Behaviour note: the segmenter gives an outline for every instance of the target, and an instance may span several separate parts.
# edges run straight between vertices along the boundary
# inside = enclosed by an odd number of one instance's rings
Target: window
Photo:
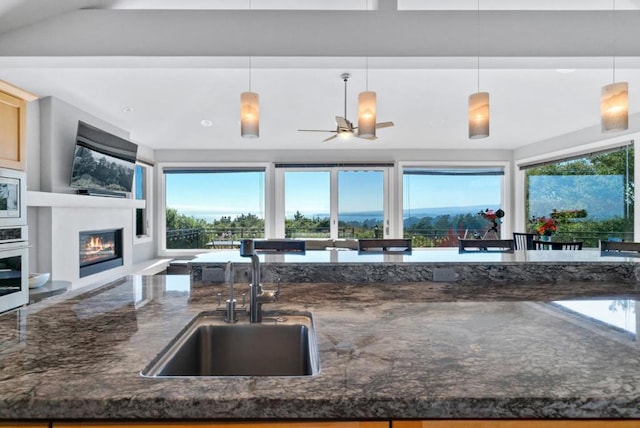
[[[137,163],[135,168],[134,183],[134,196],[136,200],[146,200],[146,208],[137,208],[135,211],[135,236],[139,239],[151,237],[151,220],[150,209],[151,205],[150,195],[152,194],[151,190],[152,174],[153,167],[150,165],[141,163]]]
[[[384,172],[380,170],[340,170],[338,174],[338,223],[340,227],[338,233],[338,238],[383,238],[384,208]]]
[[[526,188],[525,211],[529,229],[533,232],[542,218],[547,219],[554,218],[557,225],[554,238],[561,241],[582,241],[585,247],[599,247],[599,240],[612,239],[630,241],[634,239],[633,215],[634,209],[634,146],[630,144],[615,149],[547,162],[548,163],[520,166],[525,170],[525,184]]]
[[[330,186],[331,176],[330,171],[286,171],[285,176],[285,238],[330,238],[330,217],[331,209]]]
[[[487,209],[496,210],[501,207],[504,168],[463,168],[457,169],[410,167],[404,167],[403,172],[403,223],[404,237],[411,238],[413,247],[437,247],[458,246],[458,238],[484,237],[491,227],[491,223],[477,214]]]
[[[284,231],[279,234],[287,238],[321,238],[344,239],[384,237],[387,212],[386,208],[389,197],[385,193],[389,164],[366,165],[360,164],[289,165],[285,164],[277,164],[276,169],[283,178],[284,210],[284,218],[277,221],[284,224]]]
[[[165,249],[233,248],[239,246],[240,239],[265,238],[265,169],[247,168],[222,169],[210,168],[202,169],[164,168],[165,204],[165,223],[166,227]]]

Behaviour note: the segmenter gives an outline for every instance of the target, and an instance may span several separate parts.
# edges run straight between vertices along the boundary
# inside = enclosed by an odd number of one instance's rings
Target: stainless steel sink
[[[198,315],[176,337],[142,372],[142,376],[155,377],[221,376],[309,376],[319,373],[319,361],[316,336],[311,316],[298,315],[279,315],[275,317],[264,316],[262,323],[250,323],[241,321],[235,324],[225,323],[222,318],[214,313],[206,312]]]

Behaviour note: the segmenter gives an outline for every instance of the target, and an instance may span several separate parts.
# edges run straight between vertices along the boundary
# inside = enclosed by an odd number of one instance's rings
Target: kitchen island
[[[627,314],[640,294],[634,282],[603,282],[533,283],[469,285],[427,282],[359,284],[311,283],[282,283],[280,302],[264,306],[267,314],[310,313],[314,319],[320,354],[320,373],[314,376],[280,377],[148,378],[139,374],[198,312],[216,310],[216,293],[228,294],[226,286],[212,285],[192,292],[189,276],[170,276],[129,276],[102,286],[78,290],[1,315],[0,382],[0,418],[7,420],[298,420],[380,420],[469,418],[507,419],[570,418],[575,419],[640,418],[640,354],[635,335],[635,312],[628,322],[631,332],[600,319],[596,312]],[[593,306],[601,306],[578,315],[579,305]],[[237,283],[237,294],[246,289],[247,283]]]
[[[638,282],[640,278],[640,258],[638,253],[620,252],[603,253],[596,249],[577,251],[513,251],[509,252],[481,251],[460,253],[456,248],[421,248],[408,253],[362,253],[350,250],[307,251],[303,253],[259,253],[263,279],[270,282],[311,283],[323,282],[336,283],[432,282],[447,282],[459,284],[516,283],[589,282]],[[236,278],[240,281],[250,282],[250,259],[240,256],[238,250],[208,251],[188,262],[192,286],[197,287],[223,282],[225,265],[229,260],[236,266]]]

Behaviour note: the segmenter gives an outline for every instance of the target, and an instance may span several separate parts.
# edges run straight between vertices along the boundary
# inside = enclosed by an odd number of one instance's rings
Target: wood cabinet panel
[[[0,422],[0,428],[49,428],[49,423],[42,422],[42,423],[19,422]]]
[[[422,421],[392,421],[392,428],[640,428],[640,420],[432,420],[434,421],[426,420]]]
[[[2,92],[0,92],[0,166],[17,169],[25,169],[25,164],[26,148],[24,142],[24,116],[26,107],[26,103],[22,100]]]
[[[6,82],[0,81],[0,167],[22,170],[26,169],[26,102],[35,99],[36,97],[18,88],[12,86]]]
[[[258,422],[250,423],[240,422],[218,423],[196,422],[170,423],[148,423],[144,422],[126,423],[113,422],[105,423],[54,423],[52,428],[195,428],[300,428],[389,428],[389,422],[384,421],[364,422],[353,421],[343,422],[287,422]]]

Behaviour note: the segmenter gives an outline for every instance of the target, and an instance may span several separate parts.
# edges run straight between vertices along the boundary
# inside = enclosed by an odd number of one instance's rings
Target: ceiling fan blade
[[[348,121],[344,118],[339,116],[336,116],[335,119],[338,126],[338,128],[349,129],[350,129]]]
[[[299,129],[296,131],[305,132],[332,132],[334,133],[338,131],[332,130],[319,130],[303,129]]]
[[[326,142],[331,140],[337,138],[337,134],[332,136],[331,136],[323,140],[322,141],[322,142]]]
[[[394,126],[394,123],[392,122],[382,122],[380,123],[376,123],[376,129],[384,128]]]

